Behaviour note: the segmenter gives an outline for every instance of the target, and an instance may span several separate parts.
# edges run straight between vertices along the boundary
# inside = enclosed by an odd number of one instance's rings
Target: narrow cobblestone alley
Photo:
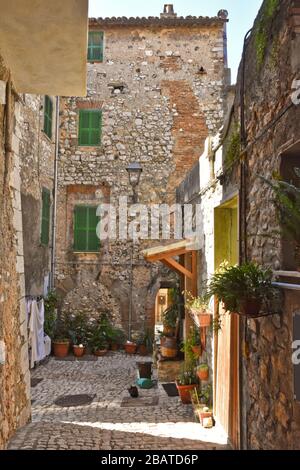
[[[127,388],[136,381],[136,361],[145,359],[138,356],[128,356],[123,353],[111,353],[107,356],[99,358],[95,361],[58,361],[51,358],[48,363],[39,367],[32,372],[32,400],[32,423],[19,430],[10,442],[9,449],[52,449],[67,450],[72,449],[93,450],[102,449],[106,450],[115,449],[133,450],[142,449],[168,450],[175,449],[187,450],[194,449],[205,450],[226,449],[226,438],[217,427],[206,430],[194,421],[192,406],[182,405],[178,397],[172,398],[168,397],[160,383],[155,389],[139,391],[141,397],[158,397],[158,404],[154,406],[122,407],[122,400],[129,396]],[[86,406],[62,407],[53,404],[59,396],[85,394],[94,396],[92,403]],[[38,379],[42,379],[36,386]]]

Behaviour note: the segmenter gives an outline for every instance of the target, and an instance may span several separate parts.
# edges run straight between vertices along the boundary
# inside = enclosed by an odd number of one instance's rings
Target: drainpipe
[[[55,135],[55,148],[54,171],[53,199],[52,224],[52,235],[51,262],[50,287],[52,291],[55,286],[55,269],[56,265],[55,261],[56,255],[56,234],[57,212],[57,200],[58,178],[58,161],[59,139],[59,110],[60,100],[58,96],[56,98],[56,112]]]
[[[5,115],[6,119],[5,132],[5,159],[4,176],[3,193],[5,190],[10,167],[12,150],[12,84],[10,74],[6,86],[6,98]]]
[[[132,245],[132,247],[130,257],[130,289],[129,306],[128,325],[128,340],[131,341],[132,327],[132,318],[133,294],[133,255],[134,245]]]

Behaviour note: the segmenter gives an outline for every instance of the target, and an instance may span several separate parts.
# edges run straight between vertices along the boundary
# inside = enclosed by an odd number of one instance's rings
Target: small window
[[[45,95],[44,110],[44,129],[43,129],[46,135],[51,139],[52,137],[52,123],[53,109],[53,105],[52,101],[49,96]]]
[[[100,242],[96,232],[97,225],[99,221],[99,217],[96,215],[97,207],[87,206],[76,206],[74,212],[74,251],[81,252],[99,252]]]
[[[104,35],[103,32],[98,32],[92,31],[94,32],[89,32],[88,39],[88,61],[95,62],[103,62],[103,39]]]
[[[79,146],[99,146],[101,142],[102,111],[98,110],[79,110]]]
[[[42,210],[41,231],[41,241],[42,245],[48,246],[49,244],[50,219],[50,191],[46,189],[42,189]]]

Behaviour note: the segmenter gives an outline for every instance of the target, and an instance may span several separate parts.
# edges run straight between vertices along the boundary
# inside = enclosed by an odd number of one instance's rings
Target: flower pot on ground
[[[210,408],[206,407],[201,410],[199,410],[199,420],[201,424],[204,428],[211,428],[214,426],[213,413],[208,409]]]
[[[197,379],[195,373],[193,369],[189,370],[183,368],[179,377],[177,378],[176,383],[179,395],[183,404],[190,404],[192,401],[191,394],[197,387]]]
[[[127,341],[124,345],[125,352],[132,355],[136,353],[137,348],[137,344],[129,341]]]
[[[119,345],[116,343],[111,343],[110,348],[113,352],[114,350],[114,352],[119,350]]]
[[[68,354],[70,345],[70,341],[67,339],[57,339],[52,342],[53,346],[53,352],[55,357],[62,358],[66,357]]]
[[[143,344],[139,344],[141,345],[138,345],[137,349],[137,353],[142,356],[146,356],[148,355],[148,351],[146,346]]]
[[[100,357],[104,356],[108,353],[108,349],[97,349],[93,351],[94,355],[98,357]]]
[[[207,364],[202,364],[197,367],[197,374],[200,381],[208,381],[209,377],[209,368]]]
[[[86,351],[86,350],[85,346],[81,344],[82,345],[73,345],[73,353],[75,357],[80,357],[84,356],[84,355]]]

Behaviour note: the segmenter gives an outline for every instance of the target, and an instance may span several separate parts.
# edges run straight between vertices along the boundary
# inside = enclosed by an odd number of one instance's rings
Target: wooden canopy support
[[[196,295],[197,287],[197,258],[196,251],[193,247],[193,242],[186,240],[169,245],[161,246],[147,250],[142,252],[146,260],[150,262],[161,262],[171,269],[175,271],[186,279],[189,279],[192,287],[193,295]],[[191,258],[189,263],[184,263],[185,266],[176,260],[175,257],[181,257],[181,259]]]

